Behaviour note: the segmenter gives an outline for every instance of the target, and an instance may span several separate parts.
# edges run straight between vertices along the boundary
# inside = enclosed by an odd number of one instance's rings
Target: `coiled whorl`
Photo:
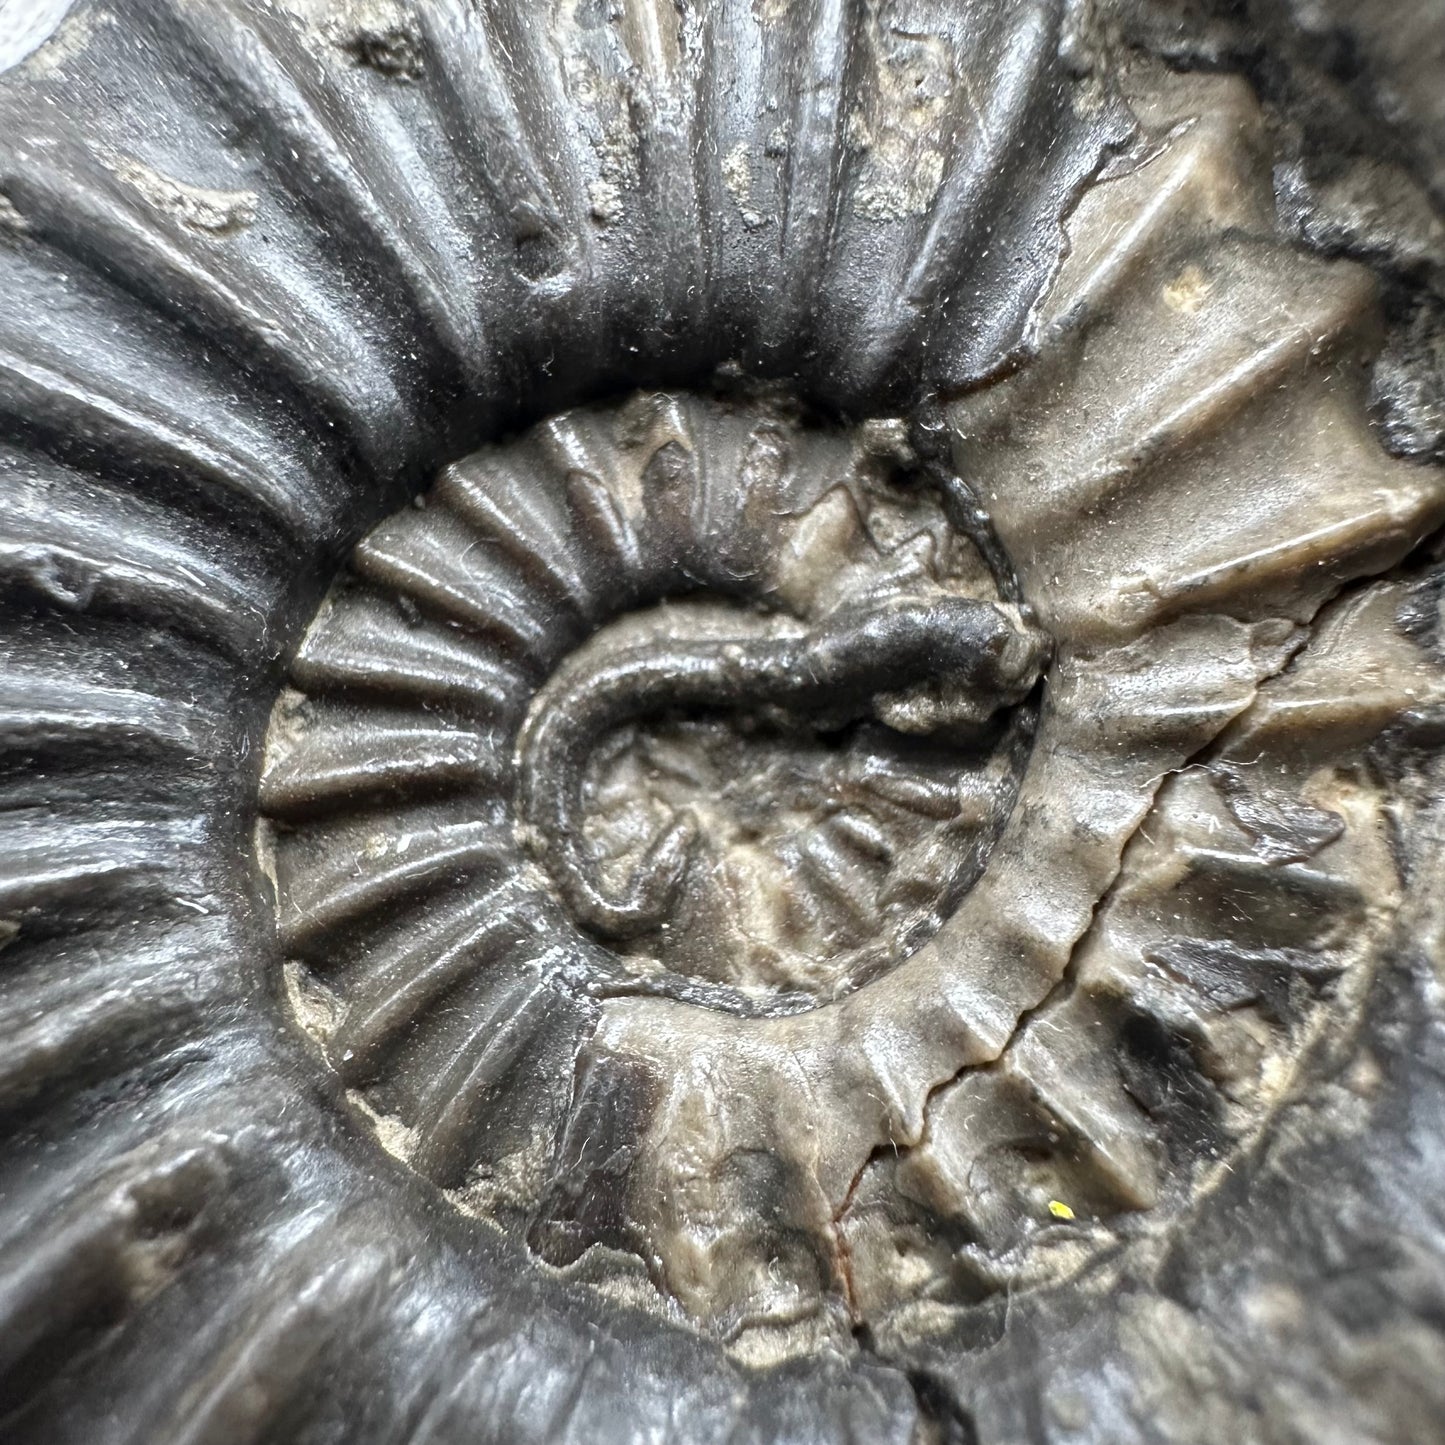
[[[1442,685],[1425,540],[1445,513],[1439,470],[1386,458],[1366,424],[1380,319],[1370,273],[1284,242],[1271,197],[1272,133],[1243,81],[1157,72],[1063,0],[711,0],[705,4],[428,0],[86,0],[0,79],[0,734],[0,1026],[0,1435],[23,1442],[928,1440],[1021,1433],[1051,1369],[1064,1430],[1077,1377],[1137,1436],[1157,1377],[1223,1344],[1229,1320],[1282,1320],[1272,1229],[1337,1243],[1345,1211],[1278,1193],[1278,1174],[1309,1165],[1298,1105],[1327,1073],[1357,1102],[1321,1127],[1348,1161],[1417,1124],[1377,1055],[1429,1077],[1428,996],[1389,1014],[1380,993],[1435,967],[1429,890],[1439,794],[1429,757]],[[561,821],[520,801],[518,740],[534,701],[612,642],[741,670],[722,707],[673,688],[578,733]],[[906,677],[848,669],[846,698],[798,695],[794,642],[893,607],[1000,621],[1004,649],[982,680],[967,648]],[[661,887],[626,939],[580,915],[547,835],[581,823],[580,869],[603,900],[623,898],[660,838]],[[1419,1201],[1427,1151],[1401,1148],[1341,1190]],[[1255,1251],[1223,1280],[1238,1191],[1255,1185]],[[743,697],[773,658],[777,695]]]

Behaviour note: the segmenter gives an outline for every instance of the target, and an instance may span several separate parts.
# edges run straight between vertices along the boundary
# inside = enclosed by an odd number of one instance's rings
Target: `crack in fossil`
[[[1299,643],[1278,665],[1261,676],[1255,684],[1253,693],[1234,716],[1221,722],[1219,730],[1182,762],[1160,774],[1150,791],[1137,824],[1121,841],[1115,859],[1113,876],[1094,904],[1088,924],[1072,945],[1069,960],[1060,978],[1039,1002],[1022,1012],[998,1057],[981,1064],[964,1066],[952,1076],[929,1088],[923,1107],[925,1122],[924,1135],[915,1143],[903,1146],[903,1152],[910,1152],[928,1144],[928,1118],[937,1099],[966,1074],[996,1068],[1014,1042],[1031,1024],[1072,992],[1079,960],[1100,916],[1108,907],[1123,870],[1123,862],[1133,840],[1146,824],[1163,788],[1170,778],[1186,773],[1206,760],[1237,718],[1247,712],[1260,692],[1271,680],[1287,671],[1301,651],[1308,645],[1307,629],[1302,628]]]

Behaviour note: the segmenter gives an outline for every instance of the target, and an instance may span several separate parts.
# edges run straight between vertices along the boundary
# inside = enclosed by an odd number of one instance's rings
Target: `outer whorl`
[[[1423,1438],[1439,1424],[1440,812],[1440,468],[1388,457],[1367,420],[1383,314],[1370,270],[1293,245],[1276,218],[1269,119],[1242,78],[1173,75],[1119,46],[1101,7],[949,0],[496,0],[94,1],[0,76],[0,702],[5,820],[0,826],[0,1435],[25,1442],[1130,1440],[1220,1438]]]

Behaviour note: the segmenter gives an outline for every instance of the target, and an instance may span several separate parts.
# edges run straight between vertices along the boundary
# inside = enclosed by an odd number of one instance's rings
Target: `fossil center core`
[[[272,721],[261,797],[295,1008],[394,1152],[477,1211],[518,1226],[548,1261],[567,1263],[593,1243],[628,1246],[548,1184],[585,1065],[577,1055],[609,1009],[635,1000],[679,1005],[695,1017],[760,1023],[797,1017],[857,994],[927,944],[977,882],[1011,813],[1032,744],[1049,641],[1021,609],[1009,565],[948,468],[919,462],[902,421],[822,426],[782,393],[735,397],[653,395],[565,414],[448,468],[430,492],[364,537],[303,640]],[[608,1129],[629,1107],[614,1099]]]
[[[794,618],[693,599],[627,617],[594,635],[535,697],[518,741],[519,831],[585,927],[626,947],[628,957],[754,992],[775,988],[830,995],[894,962],[931,931],[980,867],[1009,791],[1011,749],[999,756],[1000,711],[1026,694],[1040,671],[1041,642],[992,604],[950,593],[897,596],[890,587],[877,599],[842,607],[812,630]]]

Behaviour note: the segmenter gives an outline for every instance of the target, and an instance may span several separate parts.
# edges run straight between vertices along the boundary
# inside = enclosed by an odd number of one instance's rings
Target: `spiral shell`
[[[1366,423],[1380,312],[1368,270],[1294,249],[1276,231],[1264,117],[1245,82],[1125,65],[1063,5],[789,0],[520,4],[90,0],[0,82],[0,400],[6,825],[0,833],[0,1089],[11,1147],[0,1170],[0,1429],[15,1440],[929,1440],[1022,1434],[1021,1378],[1135,1379],[1126,1439],[1175,1340],[1222,1351],[1220,1317],[1280,1320],[1278,1272],[1205,1287],[1245,1181],[1259,1186],[1253,1238],[1326,1208],[1273,1204],[1270,1170],[1307,1172],[1299,1103],[1331,1068],[1361,1103],[1330,1129],[1413,1129],[1377,1062],[1403,956],[1437,970],[1439,584],[1420,547],[1445,517],[1440,470],[1387,458]],[[1398,1201],[1429,1175],[1404,1148],[1372,1187]],[[1193,1332],[1164,1306],[1166,1289],[1198,1302]],[[1196,1269],[1177,1241],[1213,1238]]]

